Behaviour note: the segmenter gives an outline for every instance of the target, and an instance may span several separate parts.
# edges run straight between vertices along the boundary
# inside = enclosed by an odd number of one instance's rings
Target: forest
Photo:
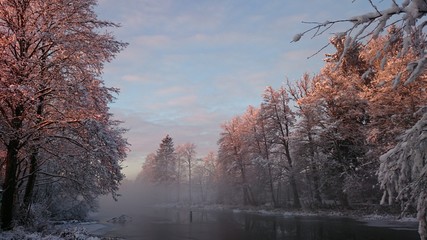
[[[326,209],[334,210],[352,209],[367,212],[412,214],[416,212],[423,214],[425,201],[425,172],[426,128],[427,76],[423,71],[412,84],[403,84],[401,79],[408,79],[411,73],[405,70],[419,57],[411,52],[402,56],[398,56],[404,38],[400,30],[391,25],[385,34],[367,42],[346,46],[347,36],[336,36],[329,41],[336,51],[326,56],[324,65],[317,75],[304,74],[299,80],[289,80],[276,90],[268,86],[262,94],[262,102],[257,106],[248,106],[247,111],[223,123],[218,141],[219,152],[209,154],[203,158],[197,158],[195,143],[179,144],[175,150],[172,137],[168,135],[162,140],[157,151],[147,156],[138,180],[162,188],[155,201],[206,204],[243,205],[290,209]]]
[[[399,142],[399,136],[416,124],[421,119],[427,97],[426,91],[427,79],[423,73],[415,83],[408,85],[396,84],[394,76],[403,70],[416,57],[409,54],[402,59],[392,55],[400,45],[402,38],[396,40],[383,56],[390,56],[387,63],[382,62],[382,56],[375,56],[396,32],[392,25],[387,34],[365,44],[358,44],[348,51],[338,68],[335,63],[342,54],[345,38],[332,38],[331,42],[337,51],[327,55],[324,66],[316,76],[306,74],[296,81],[289,81],[277,90],[268,86],[262,94],[263,101],[257,106],[248,106],[246,112],[231,119],[221,125],[222,132],[218,140],[219,153],[212,153],[202,159],[196,159],[196,145],[190,143],[179,145],[175,150],[172,138],[168,135],[162,141],[157,151],[146,158],[140,178],[157,183],[194,185],[192,190],[198,194],[197,202],[205,203],[221,203],[299,208],[303,207],[316,208],[329,205],[348,207],[358,204],[378,203],[396,204],[395,193],[400,191],[389,187],[394,179],[387,170],[391,168],[410,169],[424,159],[414,159],[414,162],[393,160],[392,152],[386,153]],[[405,183],[409,184],[412,178],[409,172]],[[410,205],[411,200],[400,197]],[[374,56],[378,60],[369,63]]]

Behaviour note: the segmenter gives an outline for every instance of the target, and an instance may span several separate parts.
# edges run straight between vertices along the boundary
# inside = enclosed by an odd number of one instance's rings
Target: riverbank
[[[222,205],[218,204],[208,205],[191,205],[191,206],[183,204],[159,204],[154,207],[171,208],[194,209],[216,211],[227,211],[253,213],[262,215],[299,216],[306,217],[310,216],[333,217],[345,217],[360,221],[383,221],[406,222],[417,222],[416,215],[415,213],[411,214],[402,215],[396,210],[391,210],[387,207],[376,205],[367,205],[354,207],[350,209],[338,208],[300,209],[297,210],[293,209],[274,208],[267,206],[252,206],[230,205]]]
[[[111,226],[96,221],[84,222],[71,221],[67,222],[65,221],[59,224],[56,222],[51,224],[48,228],[43,231],[39,232],[35,232],[29,231],[21,227],[15,227],[13,230],[0,232],[0,240],[15,240],[19,239],[34,240],[73,240],[77,239],[82,240],[120,240],[119,238],[103,237],[102,235],[110,229],[111,229]]]

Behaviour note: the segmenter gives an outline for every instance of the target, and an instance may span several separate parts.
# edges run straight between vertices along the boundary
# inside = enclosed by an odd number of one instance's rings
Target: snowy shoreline
[[[194,205],[190,206],[186,205],[166,204],[158,204],[153,207],[166,208],[174,208],[202,210],[213,211],[231,211],[237,213],[241,212],[248,213],[258,214],[263,215],[270,215],[290,217],[295,216],[308,217],[312,216],[325,217],[341,217],[350,218],[359,221],[363,221],[367,222],[372,221],[402,222],[417,222],[416,217],[412,216],[406,216],[402,217],[398,214],[382,213],[369,213],[365,211],[361,210],[332,210],[328,209],[306,210],[307,209],[299,210],[290,210],[278,208],[264,207],[254,207],[231,205]]]
[[[112,226],[98,221],[79,222],[77,221],[62,221],[60,222],[53,223],[52,228],[48,229],[43,232],[32,232],[28,231],[21,227],[17,227],[10,231],[6,231],[0,232],[0,240],[13,240],[17,239],[40,240],[69,240],[73,239],[96,240],[120,240],[120,238],[108,237],[103,236],[106,232],[112,228]]]

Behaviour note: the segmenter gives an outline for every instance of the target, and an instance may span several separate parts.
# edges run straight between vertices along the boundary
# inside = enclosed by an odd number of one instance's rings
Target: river
[[[306,240],[418,240],[419,238],[416,230],[417,224],[413,222],[359,221],[353,219],[341,217],[299,216],[270,215],[226,210],[192,210],[191,216],[189,210],[172,208],[147,208],[134,211],[142,214],[129,215],[132,220],[123,224],[103,222],[109,226],[97,234],[109,237],[118,237],[131,240],[231,240]]]

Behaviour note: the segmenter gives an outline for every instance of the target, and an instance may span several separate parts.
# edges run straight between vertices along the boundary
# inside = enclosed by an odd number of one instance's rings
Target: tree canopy
[[[114,196],[123,177],[120,164],[126,156],[127,142],[123,137],[124,130],[109,112],[108,104],[112,102],[118,89],[107,87],[101,78],[104,63],[111,61],[126,45],[113,37],[110,33],[100,30],[106,27],[117,27],[115,23],[99,20],[93,10],[97,1],[46,0],[0,0],[0,134],[1,150],[5,152],[1,170],[3,193],[1,212],[2,229],[10,229],[14,220],[27,219],[36,205],[52,206],[51,213],[63,199],[73,199],[79,196],[92,206],[95,196],[111,192]],[[57,190],[55,196],[48,192],[53,188]]]

